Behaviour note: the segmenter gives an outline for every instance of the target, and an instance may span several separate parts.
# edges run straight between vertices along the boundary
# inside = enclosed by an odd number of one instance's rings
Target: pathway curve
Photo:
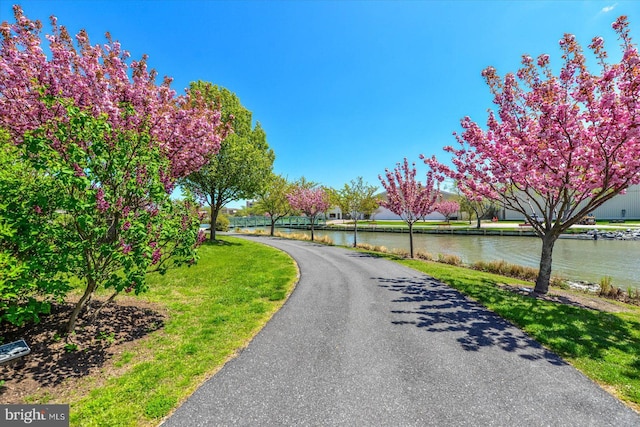
[[[246,237],[286,251],[298,262],[301,273],[300,282],[288,301],[240,355],[204,384],[164,423],[162,427],[221,426],[516,426],[640,426],[640,417],[569,365],[528,337],[521,331],[449,287],[421,273],[387,260],[341,248],[304,242],[263,237]]]

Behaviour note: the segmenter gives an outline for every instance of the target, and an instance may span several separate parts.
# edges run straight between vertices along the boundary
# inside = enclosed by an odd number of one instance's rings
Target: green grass
[[[225,236],[221,243],[204,245],[199,251],[201,258],[198,265],[171,270],[165,276],[153,275],[149,278],[150,291],[140,297],[166,307],[169,316],[163,328],[151,334],[149,338],[139,343],[136,348],[123,353],[114,360],[115,366],[126,371],[121,375],[110,379],[102,386],[71,402],[71,426],[120,426],[155,425],[218,369],[253,337],[281,305],[294,286],[298,272],[293,261],[283,253],[263,245]]]
[[[585,374],[637,410],[640,409],[640,308],[628,305],[628,311],[618,313],[608,313],[522,296],[495,286],[500,283],[526,283],[496,275],[444,264],[396,258],[396,261],[432,276],[452,286],[518,326],[548,348],[555,352]]]

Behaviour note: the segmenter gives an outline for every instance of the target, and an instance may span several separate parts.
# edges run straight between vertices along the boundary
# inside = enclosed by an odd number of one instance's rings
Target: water
[[[625,289],[629,286],[640,288],[640,271],[638,270],[640,258],[640,241],[624,240],[591,240],[559,239],[554,246],[552,274],[571,280],[582,280],[598,283],[603,276],[610,276],[614,285]],[[435,234],[414,234],[414,250],[422,250],[436,256],[440,254],[457,255],[467,264],[482,261],[503,260],[509,263],[530,267],[539,268],[541,248],[541,239],[534,237],[487,236]],[[405,233],[381,233],[358,231],[358,242],[384,246],[389,249],[395,248],[409,251],[409,235]],[[349,246],[353,244],[353,232],[331,231],[315,231],[315,236],[328,236],[337,245]],[[291,230],[296,233],[304,233],[304,230]],[[285,228],[277,230],[287,232]]]

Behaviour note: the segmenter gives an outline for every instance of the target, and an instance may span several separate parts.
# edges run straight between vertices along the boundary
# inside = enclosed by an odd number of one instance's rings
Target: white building
[[[400,216],[383,207],[379,207],[371,216],[371,219],[376,220],[403,220]],[[434,212],[423,218],[426,220],[442,221],[446,220],[446,217],[438,212]],[[455,199],[456,195],[452,193],[441,191],[442,196],[446,200],[451,199]],[[386,198],[386,192],[379,195],[383,198]],[[460,212],[458,215],[453,216],[461,217]]]
[[[636,185],[629,188],[625,194],[616,196],[599,207],[592,212],[596,219],[609,220],[635,220],[640,219],[640,185]],[[524,220],[524,216],[520,213],[509,209],[503,209],[503,219],[508,220]],[[542,212],[536,212],[539,216]]]

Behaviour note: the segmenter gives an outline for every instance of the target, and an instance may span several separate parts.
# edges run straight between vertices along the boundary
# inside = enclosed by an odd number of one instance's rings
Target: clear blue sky
[[[378,175],[406,157],[420,164],[419,154],[436,155],[444,161],[450,158],[441,148],[456,143],[451,133],[459,129],[459,119],[466,115],[484,124],[492,100],[479,72],[490,64],[501,74],[517,70],[522,53],[535,56],[548,52],[556,65],[560,63],[559,39],[566,32],[575,34],[585,49],[595,35],[603,36],[609,50],[617,52],[618,43],[610,25],[618,15],[628,15],[636,42],[640,42],[640,1],[267,1],[150,0],[146,1],[50,0],[13,1],[0,0],[0,21],[13,21],[11,5],[18,2],[29,18],[43,21],[48,32],[48,16],[53,15],[73,33],[86,28],[93,43],[103,43],[106,30],[136,58],[148,53],[150,65],[162,75],[174,77],[173,87],[179,94],[194,80],[210,81],[234,91],[266,131],[269,144],[276,151],[275,171],[295,180],[301,176],[336,189],[359,176],[379,187]]]

